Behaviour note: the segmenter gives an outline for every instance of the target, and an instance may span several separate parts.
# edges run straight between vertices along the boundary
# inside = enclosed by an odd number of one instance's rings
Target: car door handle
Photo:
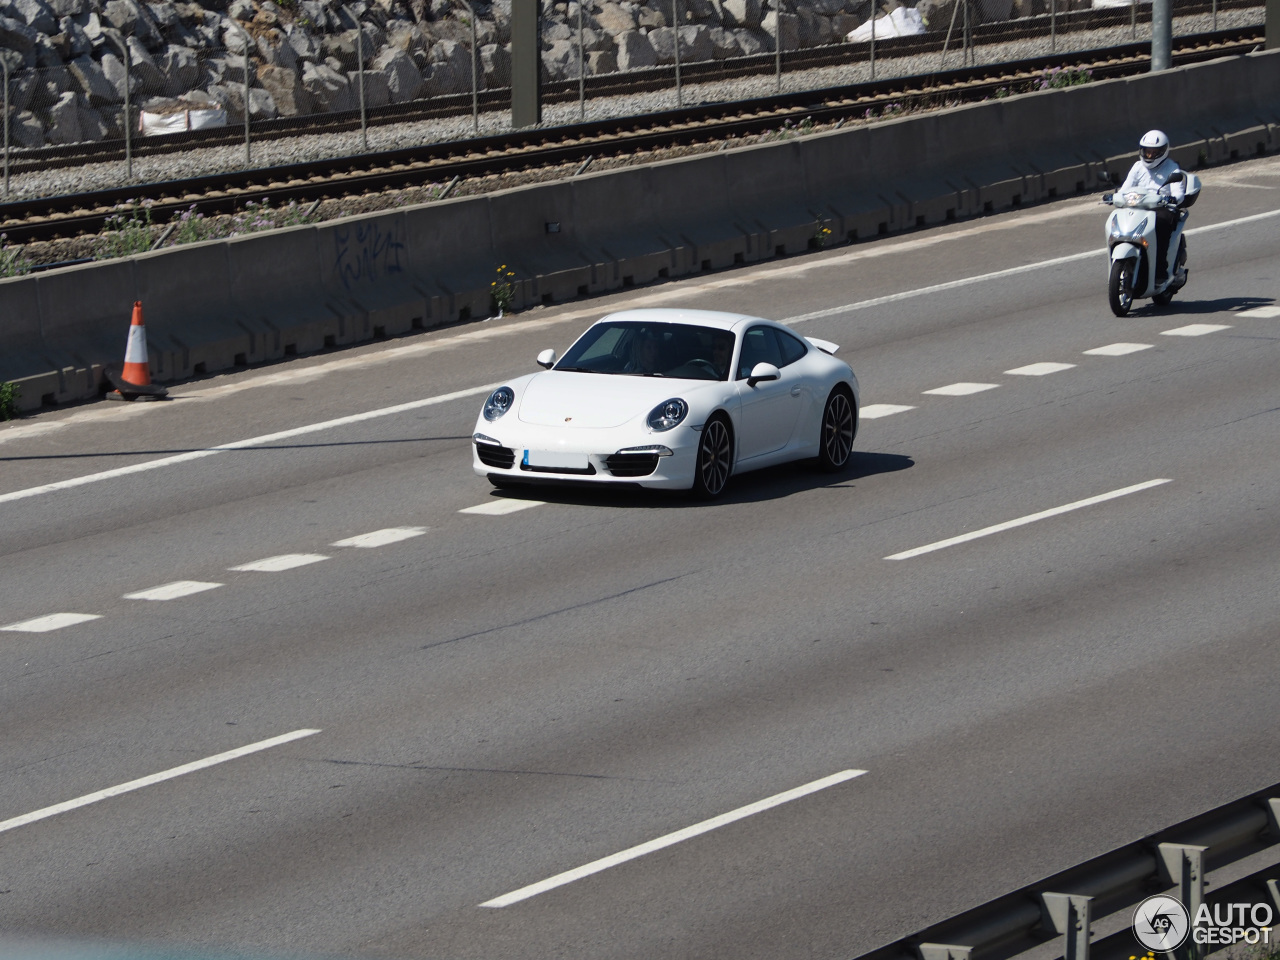
[[[790,393],[792,397],[798,397],[802,394],[802,389],[800,385],[795,385],[791,387]]]

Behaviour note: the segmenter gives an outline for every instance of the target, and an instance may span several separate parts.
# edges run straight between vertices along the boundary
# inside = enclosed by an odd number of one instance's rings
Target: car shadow
[[[1229,314],[1275,303],[1275,299],[1270,297],[1228,297],[1209,300],[1183,300],[1175,298],[1171,303],[1165,306],[1156,305],[1153,301],[1147,301],[1140,307],[1136,305],[1130,314],[1134,316],[1148,317],[1159,314],[1168,316],[1189,315]]]
[[[916,465],[911,457],[895,454],[855,451],[843,470],[831,473],[823,471],[813,462],[788,463],[734,476],[721,497],[711,501],[696,500],[685,491],[648,490],[634,486],[599,485],[590,483],[538,484],[494,490],[491,494],[496,498],[609,508],[643,509],[688,507],[711,508],[726,505],[771,501],[820,488],[853,489],[852,482],[869,477],[904,470]]]

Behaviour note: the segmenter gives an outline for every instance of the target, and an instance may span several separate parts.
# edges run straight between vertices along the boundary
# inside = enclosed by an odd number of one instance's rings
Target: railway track
[[[1055,66],[1091,70],[1096,79],[1133,75],[1149,70],[1149,43],[1138,43],[1068,55],[1062,55],[725,103],[709,103],[672,111],[395,150],[56,197],[26,200],[0,205],[0,229],[12,244],[98,234],[123,203],[148,201],[153,223],[162,224],[192,207],[206,216],[238,212],[251,202],[300,203],[413,187],[457,177],[464,179],[579,164],[590,158],[625,155],[754,135],[807,121],[817,125],[858,119],[891,103],[910,110],[986,99],[1003,89],[1016,91]],[[1248,51],[1263,41],[1262,27],[1248,27],[1174,40],[1173,60],[1180,65]]]

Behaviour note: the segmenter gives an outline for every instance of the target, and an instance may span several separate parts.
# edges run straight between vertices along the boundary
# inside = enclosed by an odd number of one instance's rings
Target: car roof
[[[596,322],[619,321],[649,323],[681,323],[734,331],[746,322],[759,322],[762,318],[727,312],[691,309],[669,308],[646,308],[621,311],[607,315]]]

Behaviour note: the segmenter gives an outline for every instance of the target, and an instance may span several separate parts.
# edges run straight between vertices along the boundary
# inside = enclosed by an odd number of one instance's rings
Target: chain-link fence
[[[381,0],[376,4],[322,0],[231,0],[224,13],[192,4],[151,4],[118,0],[99,13],[77,0],[58,4],[79,13],[58,17],[43,0],[0,0],[0,64],[3,68],[5,196],[61,193],[252,166],[264,166],[508,131],[511,66],[510,0]],[[916,0],[912,6],[889,0],[599,0],[545,3],[540,24],[546,125],[652,112],[704,101],[725,101],[1088,49],[1151,39],[1150,0]],[[1264,22],[1264,8],[1254,0],[1173,0],[1175,37]],[[82,166],[70,173],[39,169],[41,159],[71,143],[113,146],[110,163],[86,147]],[[160,141],[192,148],[182,155],[145,149]],[[1088,79],[1067,74],[1045,76],[1051,86]]]

